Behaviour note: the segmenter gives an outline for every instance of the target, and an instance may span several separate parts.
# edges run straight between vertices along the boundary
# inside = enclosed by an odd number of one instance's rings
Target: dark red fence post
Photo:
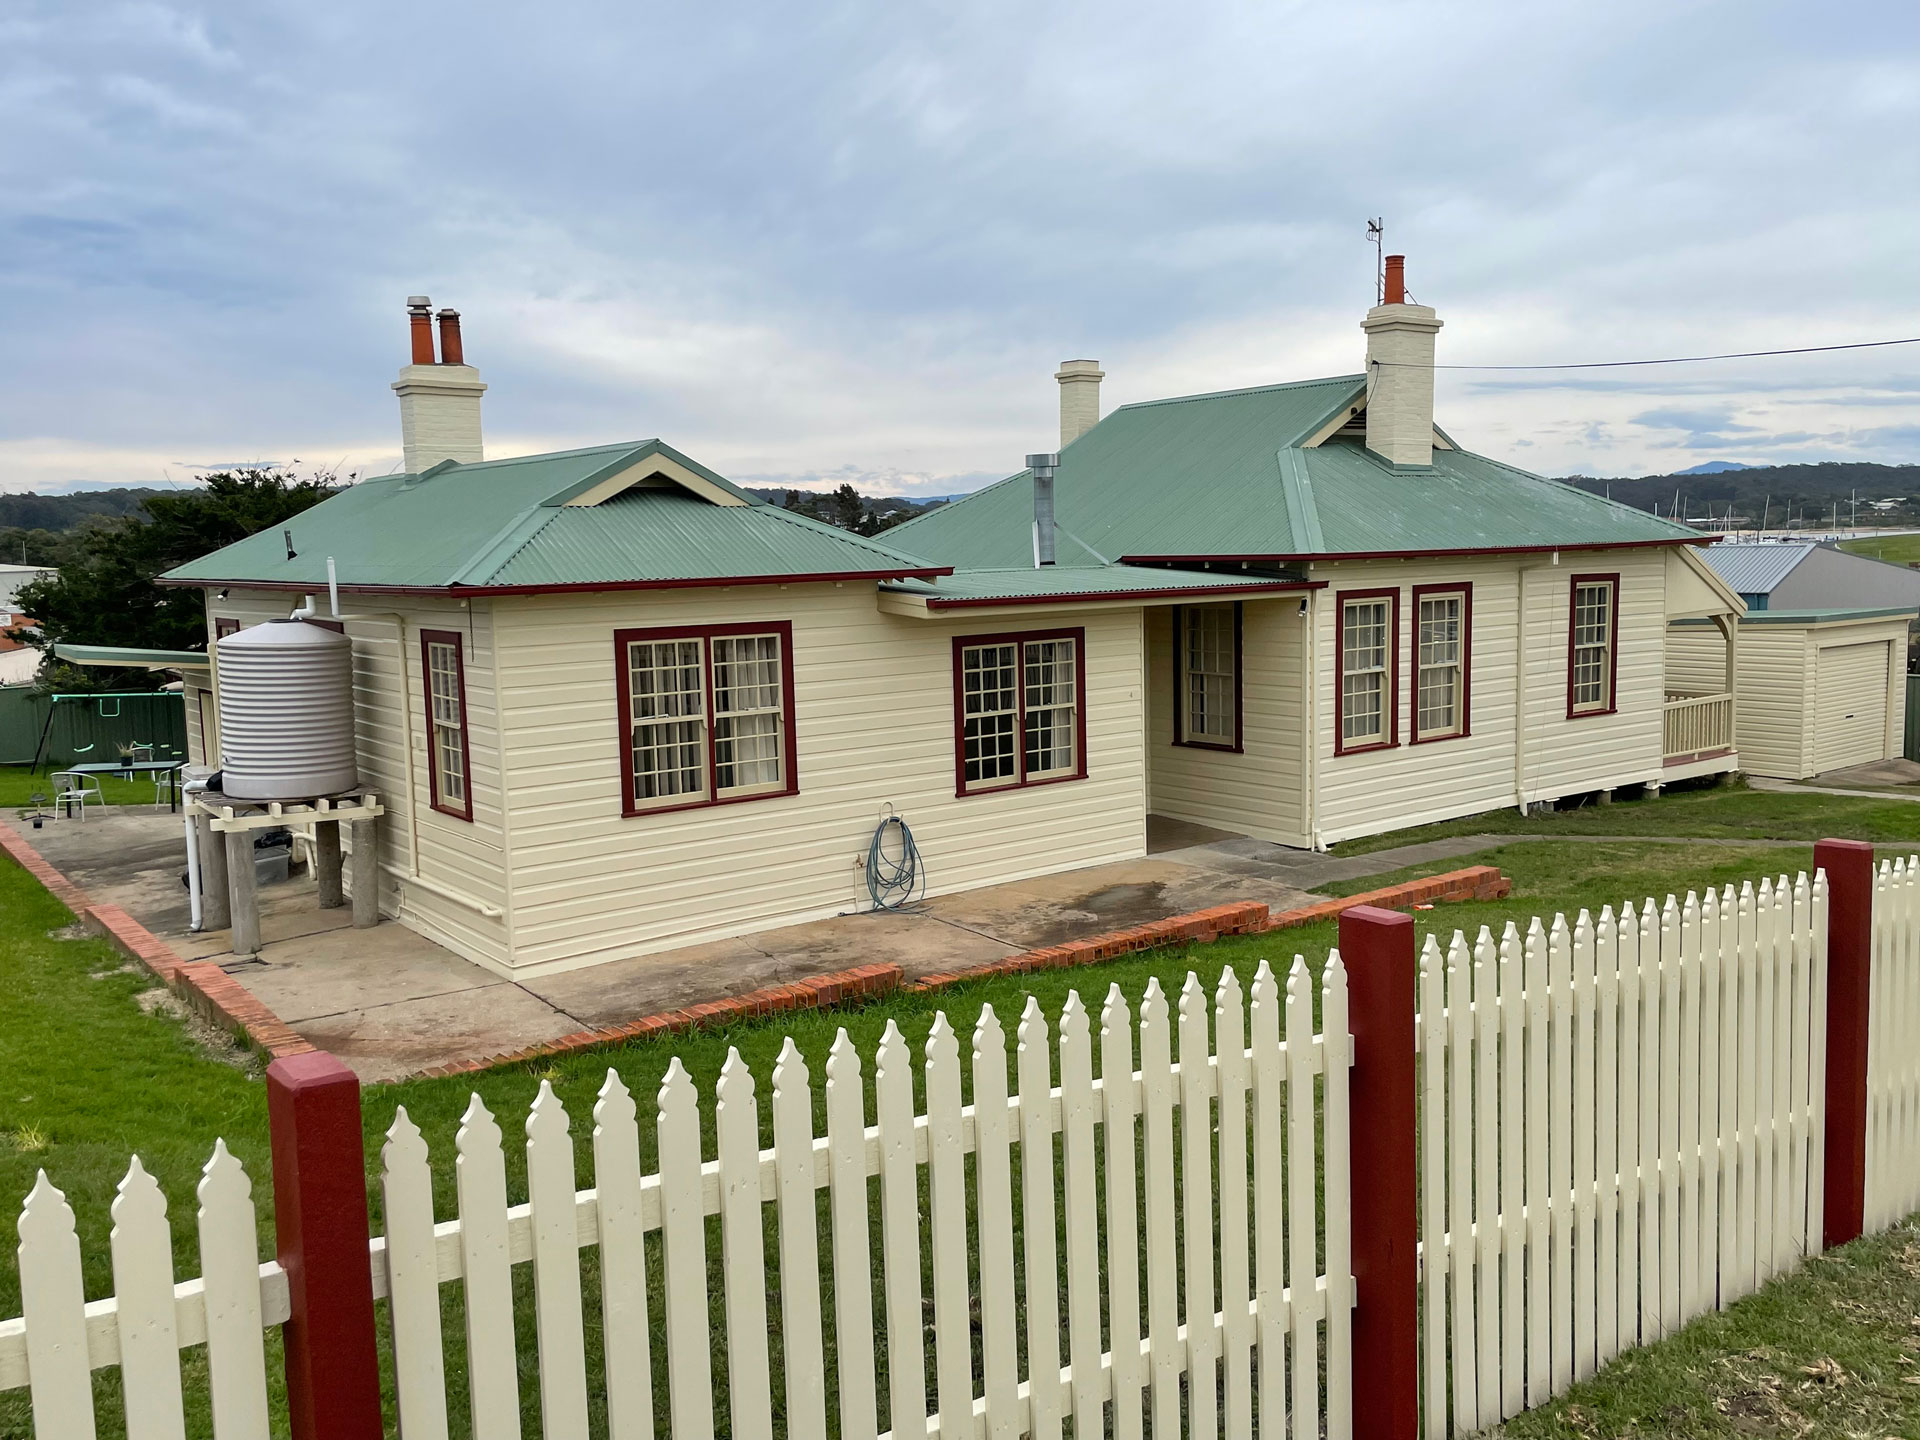
[[[1827,877],[1827,986],[1823,1246],[1830,1249],[1859,1237],[1863,1231],[1867,1100],[1867,1058],[1874,865],[1873,847],[1865,842],[1829,839],[1815,845],[1815,863]]]
[[[374,1310],[369,1259],[369,1225],[359,1084],[353,1072],[331,1055],[318,1051],[275,1059],[267,1073],[278,1260],[288,1277],[292,1313],[283,1333],[292,1440],[379,1440],[383,1433]]]
[[[1341,914],[1338,947],[1348,972],[1354,1063],[1350,1078],[1352,1266],[1356,1287],[1352,1332],[1353,1431],[1364,1440],[1418,1440],[1417,1216],[1415,1011],[1416,969],[1413,922],[1406,914],[1361,905]]]

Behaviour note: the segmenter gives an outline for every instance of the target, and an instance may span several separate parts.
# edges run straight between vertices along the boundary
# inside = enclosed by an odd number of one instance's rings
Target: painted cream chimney
[[[1403,255],[1386,258],[1383,302],[1370,310],[1362,326],[1367,336],[1367,401],[1365,413],[1366,447],[1395,465],[1428,466],[1432,464],[1435,336],[1442,324],[1431,307],[1406,303]]]
[[[1055,377],[1060,386],[1060,442],[1062,449],[1097,424],[1100,418],[1099,387],[1104,374],[1096,360],[1068,360],[1063,362]]]
[[[411,359],[392,386],[400,401],[405,473],[417,474],[446,459],[469,464],[483,459],[480,398],[488,387],[478,379],[477,371],[464,363],[458,312],[444,308],[439,315],[441,359],[436,363],[430,301],[423,295],[408,298],[411,338]]]

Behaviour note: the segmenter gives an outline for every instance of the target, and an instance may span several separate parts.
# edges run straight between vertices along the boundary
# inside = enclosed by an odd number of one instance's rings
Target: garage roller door
[[[1817,692],[1814,755],[1816,773],[1886,758],[1889,646],[1884,642],[1821,648],[1817,653],[1816,682]]]

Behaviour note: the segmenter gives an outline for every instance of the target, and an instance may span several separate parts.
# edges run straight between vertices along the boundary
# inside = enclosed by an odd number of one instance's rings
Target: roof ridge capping
[[[1300,390],[1326,386],[1354,387],[1365,383],[1366,375],[1357,373],[1304,380],[1275,383],[1132,402],[1118,407],[1111,414],[1117,414],[1124,411],[1283,391]]]

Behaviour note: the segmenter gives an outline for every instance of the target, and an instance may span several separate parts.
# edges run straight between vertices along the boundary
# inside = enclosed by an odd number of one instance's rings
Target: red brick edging
[[[41,883],[84,924],[128,957],[143,965],[208,1022],[229,1030],[272,1058],[309,1052],[316,1049],[215,963],[188,961],[119,907],[95,902],[48,862],[9,825],[0,824],[0,847]]]

